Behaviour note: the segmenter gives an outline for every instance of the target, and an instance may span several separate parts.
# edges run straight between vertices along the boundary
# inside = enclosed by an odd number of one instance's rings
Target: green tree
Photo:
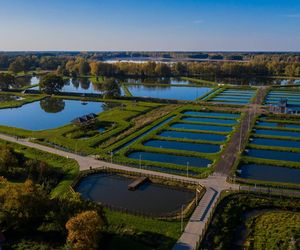
[[[50,94],[52,94],[60,91],[64,85],[64,81],[62,77],[52,73],[50,73],[46,75],[42,77],[41,76],[40,85],[40,90],[45,93]]]
[[[19,60],[14,60],[16,61],[11,62],[9,66],[8,70],[16,74],[23,71],[24,69],[23,65],[22,64]]]
[[[19,163],[16,155],[12,148],[9,147],[4,145],[0,147],[0,173],[6,173],[11,168],[17,167]]]
[[[80,213],[68,220],[66,224],[66,228],[68,232],[67,242],[71,247],[72,249],[77,250],[94,249],[98,249],[101,233],[104,223],[100,216],[98,215],[96,211],[86,211],[81,213]]]
[[[86,61],[82,59],[82,60],[79,61],[78,66],[79,75],[81,76],[85,76],[90,74],[91,69],[89,63]]]
[[[15,83],[15,77],[13,75],[6,73],[0,73],[0,89],[8,89],[11,85],[12,87]]]
[[[40,224],[44,216],[46,210],[48,206],[48,199],[46,193],[42,190],[40,186],[36,185],[30,180],[25,181],[25,183],[16,185],[10,183],[3,178],[0,182],[0,227],[3,230],[7,230],[11,229],[18,230],[26,230],[27,228],[31,228]]]

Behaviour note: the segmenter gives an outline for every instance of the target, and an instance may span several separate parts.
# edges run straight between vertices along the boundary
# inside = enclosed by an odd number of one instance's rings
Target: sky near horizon
[[[80,51],[126,50],[147,51],[157,50],[194,51],[300,51],[300,0],[0,0],[0,51],[43,51],[73,50]]]

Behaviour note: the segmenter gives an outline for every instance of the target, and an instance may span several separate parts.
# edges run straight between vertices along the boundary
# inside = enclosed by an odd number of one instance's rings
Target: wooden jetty
[[[133,182],[128,185],[128,190],[134,191],[135,190],[141,185],[144,184],[144,183],[149,181],[149,178],[147,177],[140,177],[136,179]]]

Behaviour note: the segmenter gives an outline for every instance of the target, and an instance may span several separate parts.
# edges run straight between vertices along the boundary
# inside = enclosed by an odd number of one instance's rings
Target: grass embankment
[[[0,109],[11,108],[15,108],[23,106],[25,104],[37,101],[42,99],[46,97],[46,95],[27,95],[19,93],[11,92],[0,92],[0,98],[1,100],[1,96],[14,96],[19,98],[20,99],[14,100],[0,101]]]
[[[15,151],[24,155],[24,157],[44,162],[50,166],[50,167],[57,168],[61,169],[64,173],[64,177],[63,178],[56,187],[52,190],[51,195],[53,197],[59,196],[68,191],[72,181],[76,178],[79,173],[79,166],[75,160],[69,159],[42,151],[28,147],[23,146],[18,144],[9,142],[0,139],[0,145],[8,145],[12,147]]]
[[[299,245],[299,223],[297,220],[293,220],[290,218],[299,218],[300,204],[300,199],[275,196],[268,196],[250,193],[239,193],[237,194],[231,194],[225,197],[219,204],[215,212],[211,223],[205,236],[205,237],[200,249],[233,249],[237,241],[242,241],[243,245],[246,245],[243,241],[243,232],[245,232],[247,222],[246,217],[247,213],[261,210],[264,212],[270,210],[281,210],[284,215],[284,218],[288,218],[289,223],[283,221],[283,217],[278,216],[277,221],[280,223],[275,225],[273,220],[263,220],[264,224],[249,225],[249,229],[257,232],[259,237],[254,238],[252,242],[254,245],[260,242],[267,244],[269,240],[263,237],[267,236],[274,230],[275,235],[269,236],[274,239],[277,232],[277,240],[269,244],[277,244],[275,248],[255,248],[258,249],[287,249],[286,244],[291,244],[291,238],[285,238],[293,234],[298,240]],[[280,224],[284,228],[277,228]],[[293,228],[297,229],[291,233]],[[263,238],[267,241],[262,242]],[[289,248],[291,249],[298,249],[297,248]]]
[[[108,238],[105,249],[113,250],[124,249],[140,250],[141,249],[159,249],[157,250],[171,249],[181,234],[180,221],[166,221],[155,219],[142,217],[109,210],[105,208],[105,214],[109,225],[106,231]]]

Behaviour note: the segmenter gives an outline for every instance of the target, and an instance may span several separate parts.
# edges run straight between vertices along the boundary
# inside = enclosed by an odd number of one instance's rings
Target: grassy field
[[[248,233],[248,235],[245,243],[246,249],[260,250],[269,249],[276,249],[280,250],[291,249],[300,249],[300,212],[294,212],[274,211],[260,214],[258,216],[254,216],[247,220],[246,224]]]
[[[21,98],[18,100],[12,100],[4,101],[0,101],[0,109],[10,108],[14,108],[23,106],[25,104],[37,101],[42,99],[46,96],[44,95],[27,95],[19,93],[4,92],[0,92],[0,98],[3,96],[15,96]]]
[[[133,250],[144,249],[171,249],[181,234],[180,227],[180,221],[165,221],[137,216],[113,211],[106,209],[105,208],[105,212],[109,227],[106,229],[106,233],[110,236],[105,248],[106,249],[114,250],[121,249],[129,249]]]

